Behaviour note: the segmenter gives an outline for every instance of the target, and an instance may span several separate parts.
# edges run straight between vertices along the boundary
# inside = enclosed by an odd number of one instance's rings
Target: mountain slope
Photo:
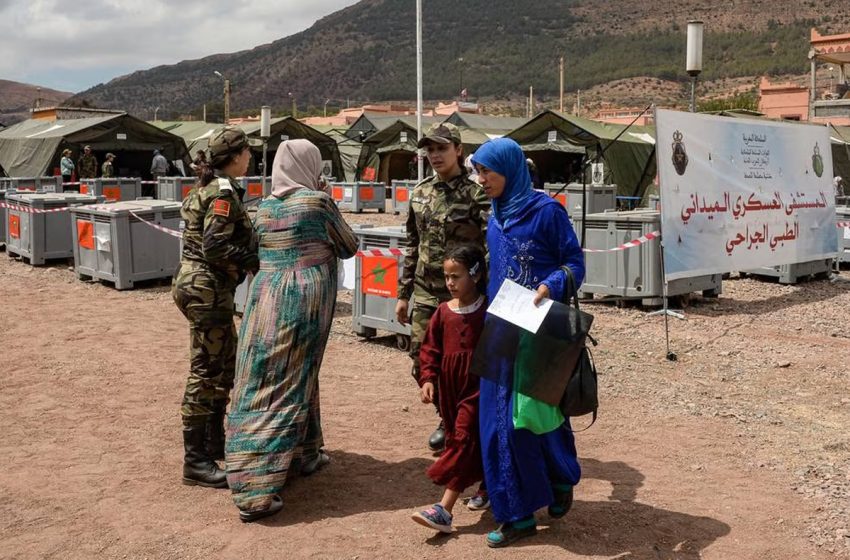
[[[33,85],[0,79],[0,123],[8,125],[28,118],[30,109],[34,106],[36,99],[40,99],[41,106],[57,105],[74,94],[43,88]]]
[[[519,3],[512,0],[430,0],[424,3],[425,97],[431,99],[456,97],[462,80],[473,96],[521,96],[531,84],[539,94],[554,94],[558,86],[557,57],[566,55],[568,90],[635,76],[683,79],[686,20],[697,16],[706,22],[704,79],[805,72],[810,26],[826,33],[850,31],[850,4],[843,0],[799,3],[795,0],[731,0],[703,2],[684,0],[674,4],[642,0],[540,0]],[[301,33],[243,52],[216,55],[130,74],[78,94],[98,107],[126,109],[143,117],[151,106],[162,106],[160,113],[172,116],[199,110],[203,103],[220,103],[222,83],[212,72],[217,69],[232,80],[232,106],[235,113],[269,103],[278,108],[289,107],[291,92],[301,107],[310,104],[321,106],[326,99],[359,102],[415,98],[415,25],[414,2],[407,0],[365,0],[326,17]]]

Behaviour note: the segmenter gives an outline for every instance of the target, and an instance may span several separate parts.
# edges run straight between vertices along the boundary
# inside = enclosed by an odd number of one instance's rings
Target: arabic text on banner
[[[665,258],[665,272],[667,280],[801,262],[834,257],[837,251],[837,236],[835,230],[835,199],[831,184],[833,171],[829,133],[827,127],[771,122],[656,110],[657,148]]]

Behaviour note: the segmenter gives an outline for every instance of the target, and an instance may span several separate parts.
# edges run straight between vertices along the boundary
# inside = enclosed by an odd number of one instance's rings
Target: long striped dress
[[[282,490],[290,470],[315,459],[323,443],[320,415],[318,375],[331,326],[337,291],[337,259],[353,257],[358,242],[330,197],[322,192],[300,189],[280,198],[270,197],[260,204],[255,222],[259,240],[260,268],[251,285],[239,336],[233,397],[228,422],[226,445],[227,479],[237,506],[244,511],[267,510],[274,495]]]

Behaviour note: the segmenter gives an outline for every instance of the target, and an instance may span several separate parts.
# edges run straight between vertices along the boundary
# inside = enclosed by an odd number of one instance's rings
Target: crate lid
[[[374,237],[380,237],[395,238],[406,237],[406,230],[405,226],[384,226],[380,227],[368,226],[353,227],[353,232],[357,235],[366,235]]]
[[[29,193],[19,192],[13,193],[9,192],[7,196],[7,200],[19,202],[33,206],[56,205],[79,204],[89,204],[97,202],[97,198],[94,196],[76,193]]]
[[[83,206],[75,207],[72,211],[76,213],[86,213],[109,216],[116,216],[127,215],[131,212],[142,214],[150,214],[155,212],[170,211],[179,211],[181,207],[181,203],[173,201],[159,200],[150,200],[121,201],[109,203],[93,204]]]

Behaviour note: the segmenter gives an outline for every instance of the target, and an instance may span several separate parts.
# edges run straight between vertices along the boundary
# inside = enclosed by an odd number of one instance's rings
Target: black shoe
[[[222,411],[210,415],[207,424],[207,448],[210,458],[214,460],[224,460],[225,454],[225,438],[224,421],[225,413]]]
[[[564,517],[571,508],[573,503],[573,488],[572,486],[567,490],[553,489],[554,491],[555,500],[548,508],[548,513],[551,518],[558,519]]]
[[[207,439],[207,423],[183,427],[184,449],[185,453],[182,484],[216,488],[226,488],[227,484],[225,471],[219,468],[209,455],[206,447]]]
[[[250,523],[273,515],[280,511],[283,507],[282,499],[277,495],[272,496],[272,502],[267,509],[254,511],[240,511],[239,516],[240,520],[244,523]]]
[[[437,428],[430,436],[428,442],[428,446],[431,451],[437,452],[443,450],[445,446],[445,434],[444,425],[442,421]]]

